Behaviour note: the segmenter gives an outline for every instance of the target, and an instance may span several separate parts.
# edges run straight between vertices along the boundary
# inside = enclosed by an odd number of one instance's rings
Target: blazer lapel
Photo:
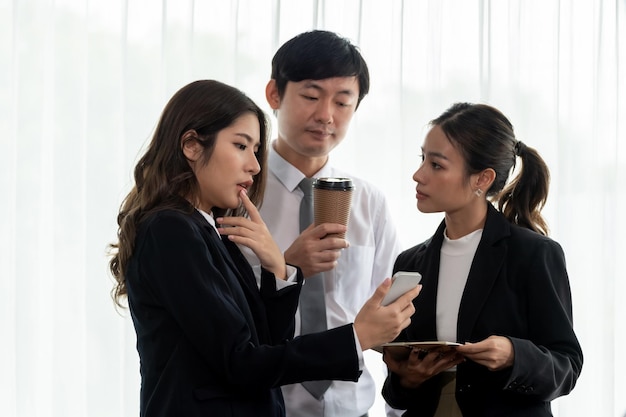
[[[206,240],[207,244],[211,247],[217,249],[226,267],[222,272],[230,283],[231,290],[241,310],[244,314],[249,324],[253,339],[257,344],[259,340],[256,327],[256,321],[252,312],[248,297],[245,294],[249,292],[245,284],[239,268],[234,261],[221,238],[216,231],[199,212],[195,211],[192,216],[196,222],[198,222],[208,236]]]
[[[507,251],[507,244],[502,244],[501,240],[510,234],[510,225],[507,220],[500,216],[495,208],[490,204],[481,240],[477,249],[469,274],[467,282],[461,301],[458,318],[457,331],[458,341],[463,342],[468,341],[480,312],[490,293],[504,263]]]
[[[253,271],[247,260],[237,245],[226,238],[222,240],[223,245],[230,254],[235,263],[239,266],[238,271],[237,278],[245,295],[254,320],[258,339],[260,343],[267,343],[271,340],[270,329],[267,320],[267,312]]]
[[[436,327],[436,306],[440,258],[440,253],[443,240],[443,232],[446,224],[442,222],[438,229],[429,241],[425,242],[424,247],[424,255],[420,256],[421,262],[416,265],[414,269],[422,274],[422,290],[419,295],[415,300],[416,311],[412,318],[416,326],[410,326],[409,329],[420,329],[415,335],[408,329],[407,334],[410,340],[436,340],[437,336]]]
[[[226,238],[222,240],[223,245],[230,255],[231,259],[239,266],[238,271],[238,278],[241,284],[246,290],[250,291],[254,294],[259,294],[259,288],[253,271],[247,260],[237,245]]]
[[[194,210],[193,219],[198,222],[205,231],[211,238],[211,242],[217,249],[223,257],[224,260],[234,274],[239,274],[239,270],[237,267],[230,254],[227,250],[221,238],[216,231],[198,211]]]

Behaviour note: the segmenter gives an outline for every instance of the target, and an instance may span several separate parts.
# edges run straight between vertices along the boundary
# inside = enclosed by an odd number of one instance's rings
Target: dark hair
[[[437,118],[429,122],[433,126],[439,126],[453,145],[459,150],[465,161],[467,177],[491,167],[496,173],[494,182],[486,193],[497,202],[498,207],[509,221],[542,234],[548,235],[548,227],[540,213],[548,197],[550,177],[548,167],[536,150],[517,140],[511,123],[498,109],[484,104],[455,103]],[[509,176],[515,167],[518,155],[522,163],[519,174],[508,184]]]
[[[356,109],[369,90],[369,73],[367,65],[356,46],[346,39],[330,31],[315,30],[299,34],[282,45],[275,54],[272,60],[272,67],[271,78],[275,80],[279,96],[283,97],[288,82],[298,82],[304,80],[321,80],[326,78],[356,76],[359,83],[359,94]]]
[[[110,245],[113,255],[109,263],[110,269],[117,282],[112,292],[113,299],[119,306],[121,298],[126,294],[125,268],[133,252],[136,233],[139,224],[149,214],[165,209],[181,209],[181,198],[185,198],[193,202],[198,199],[198,183],[188,161],[183,153],[181,141],[186,132],[196,131],[196,139],[204,149],[201,163],[208,164],[219,132],[233,124],[240,116],[251,113],[257,116],[260,127],[260,146],[256,154],[261,170],[254,178],[254,183],[248,190],[248,195],[253,203],[260,205],[265,185],[265,167],[267,156],[268,123],[265,114],[254,102],[238,89],[214,80],[203,80],[190,83],[174,94],[165,107],[148,148],[135,167],[134,174],[135,185],[123,201],[117,219],[119,228],[117,234],[118,242]],[[245,210],[241,207],[234,210],[214,208],[214,215],[243,215]]]

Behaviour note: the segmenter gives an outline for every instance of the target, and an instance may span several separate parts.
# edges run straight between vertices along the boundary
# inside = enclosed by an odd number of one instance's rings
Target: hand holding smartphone
[[[416,287],[421,282],[422,275],[418,272],[397,271],[392,278],[392,285],[388,292],[381,303],[381,305],[385,306],[393,302],[408,291]]]

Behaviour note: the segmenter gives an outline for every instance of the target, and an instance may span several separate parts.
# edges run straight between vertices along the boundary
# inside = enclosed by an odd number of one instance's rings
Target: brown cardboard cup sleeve
[[[333,178],[328,177],[324,178],[317,178],[313,183],[314,213],[314,221],[316,226],[325,223],[339,223],[347,226],[349,220],[352,195],[354,187],[351,178]],[[345,233],[336,235],[345,239]]]

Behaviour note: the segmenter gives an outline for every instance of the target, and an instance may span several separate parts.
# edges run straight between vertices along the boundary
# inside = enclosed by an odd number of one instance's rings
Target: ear
[[[473,185],[474,189],[481,189],[484,193],[490,188],[496,177],[496,172],[492,168],[488,168],[475,175],[477,176]]]
[[[265,90],[266,94],[266,99],[268,103],[273,110],[278,110],[280,107],[280,103],[281,101],[277,85],[275,79],[271,79],[268,83]]]
[[[190,162],[195,162],[201,157],[203,150],[202,145],[198,142],[198,138],[196,130],[189,130],[184,133],[181,138],[181,149],[186,158]]]

